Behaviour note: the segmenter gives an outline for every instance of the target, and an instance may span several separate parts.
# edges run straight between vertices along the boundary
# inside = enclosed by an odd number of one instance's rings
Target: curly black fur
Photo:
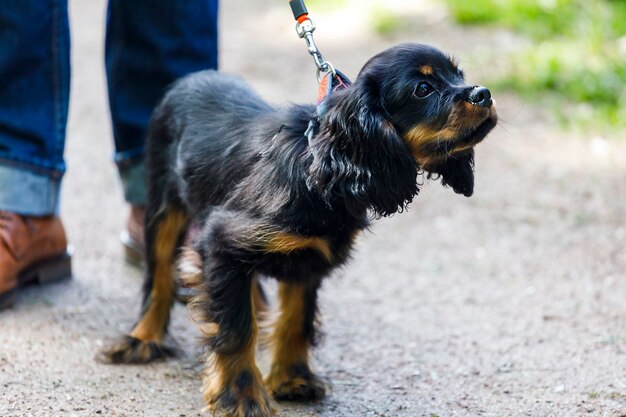
[[[314,157],[309,172],[309,184],[314,186],[329,205],[343,205],[351,215],[359,216],[369,209],[377,216],[387,216],[402,210],[410,203],[419,190],[416,182],[417,162],[408,150],[406,143],[399,136],[395,128],[385,118],[385,113],[374,75],[366,68],[353,86],[328,98],[324,106],[328,109],[321,117],[319,133],[312,139],[311,152]]]
[[[422,170],[441,176],[443,184],[468,197],[473,191],[473,148],[495,125],[496,117],[490,99],[476,100],[475,87],[464,84],[463,74],[449,57],[426,45],[402,44],[374,56],[363,68],[353,85],[328,97],[319,108],[312,105],[293,105],[283,108],[271,107],[238,78],[211,71],[198,72],[181,80],[172,87],[154,113],[148,140],[149,203],[148,230],[158,230],[159,213],[182,209],[203,230],[193,246],[202,261],[200,295],[195,305],[203,310],[200,320],[218,325],[205,335],[207,347],[218,354],[229,355],[244,348],[254,333],[254,315],[249,296],[254,278],[260,274],[317,288],[323,277],[347,260],[357,233],[367,227],[370,217],[388,216],[405,209],[419,191],[416,175]],[[304,313],[303,338],[312,344],[315,336],[316,291],[310,291],[301,302]],[[313,119],[318,127],[309,141],[305,132]],[[425,82],[432,89],[428,95],[418,94]],[[153,246],[154,233],[147,233],[148,247]],[[147,252],[149,266],[155,254]],[[152,287],[149,275],[146,292]]]

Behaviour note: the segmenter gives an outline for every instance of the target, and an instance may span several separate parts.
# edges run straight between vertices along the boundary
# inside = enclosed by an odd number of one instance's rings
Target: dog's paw
[[[96,360],[102,363],[113,364],[143,364],[167,357],[174,356],[175,352],[174,350],[152,341],[143,341],[131,336],[126,336],[121,340],[116,342],[111,345],[106,347],[100,351],[96,357]]]
[[[207,402],[209,410],[213,411],[215,415],[227,417],[270,417],[274,415],[273,411],[271,398],[267,393],[264,387],[258,370],[253,371],[247,370],[241,370],[234,377],[231,382],[222,387],[219,382],[219,378],[208,381],[205,381],[205,386],[204,397]]]
[[[304,364],[292,365],[286,372],[272,372],[266,379],[266,385],[270,393],[276,400],[283,401],[307,402],[320,400],[325,396],[327,384],[320,378],[310,371],[308,365]]]

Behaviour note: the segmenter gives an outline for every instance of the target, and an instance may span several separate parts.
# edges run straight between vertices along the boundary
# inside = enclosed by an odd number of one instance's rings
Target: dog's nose
[[[485,87],[480,86],[476,86],[470,93],[468,98],[471,103],[482,107],[490,107],[492,104],[491,94],[489,90]]]

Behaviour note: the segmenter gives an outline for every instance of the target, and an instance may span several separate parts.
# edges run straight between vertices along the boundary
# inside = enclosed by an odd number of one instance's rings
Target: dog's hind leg
[[[172,160],[176,143],[170,132],[170,111],[166,105],[160,105],[155,111],[149,127],[148,138],[146,142],[146,166],[148,174],[148,202],[145,223],[146,263],[147,268],[141,314],[129,335],[120,342],[103,350],[99,356],[100,360],[112,363],[145,363],[174,353],[163,346],[176,287],[173,275],[174,260],[177,251],[183,242],[188,225],[188,215],[181,200],[176,179],[172,169],[174,165]]]
[[[184,238],[188,221],[186,213],[182,209],[172,206],[165,209],[148,210],[146,217],[146,253],[147,269],[141,315],[130,334],[121,341],[102,351],[99,359],[113,363],[145,363],[172,354],[172,350],[162,345],[166,332],[175,291],[175,283],[172,270],[176,253]]]
[[[317,291],[319,287],[319,281],[315,282],[303,284],[297,283],[283,282],[279,283],[280,315],[274,326],[274,330],[270,340],[273,352],[273,360],[270,373],[266,380],[266,385],[272,396],[278,400],[299,401],[311,401],[323,398],[325,394],[325,383],[311,371],[309,365],[309,348],[315,344],[316,331],[315,331],[317,307]]]

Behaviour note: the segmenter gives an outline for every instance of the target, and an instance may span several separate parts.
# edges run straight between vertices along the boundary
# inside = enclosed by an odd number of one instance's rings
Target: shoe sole
[[[11,307],[15,304],[16,298],[16,294],[17,292],[15,288],[13,289],[8,291],[3,294],[0,295],[0,311]]]
[[[126,262],[131,265],[137,267],[142,267],[145,261],[144,248],[135,240],[131,237],[127,230],[123,230],[120,235],[120,240],[123,246],[124,250],[124,254]]]
[[[21,287],[33,284],[43,284],[60,281],[72,277],[72,272],[71,263],[72,249],[69,248],[64,254],[44,259],[36,263],[19,273],[18,278],[18,287],[0,295],[0,310],[11,307],[15,304],[17,291]]]

